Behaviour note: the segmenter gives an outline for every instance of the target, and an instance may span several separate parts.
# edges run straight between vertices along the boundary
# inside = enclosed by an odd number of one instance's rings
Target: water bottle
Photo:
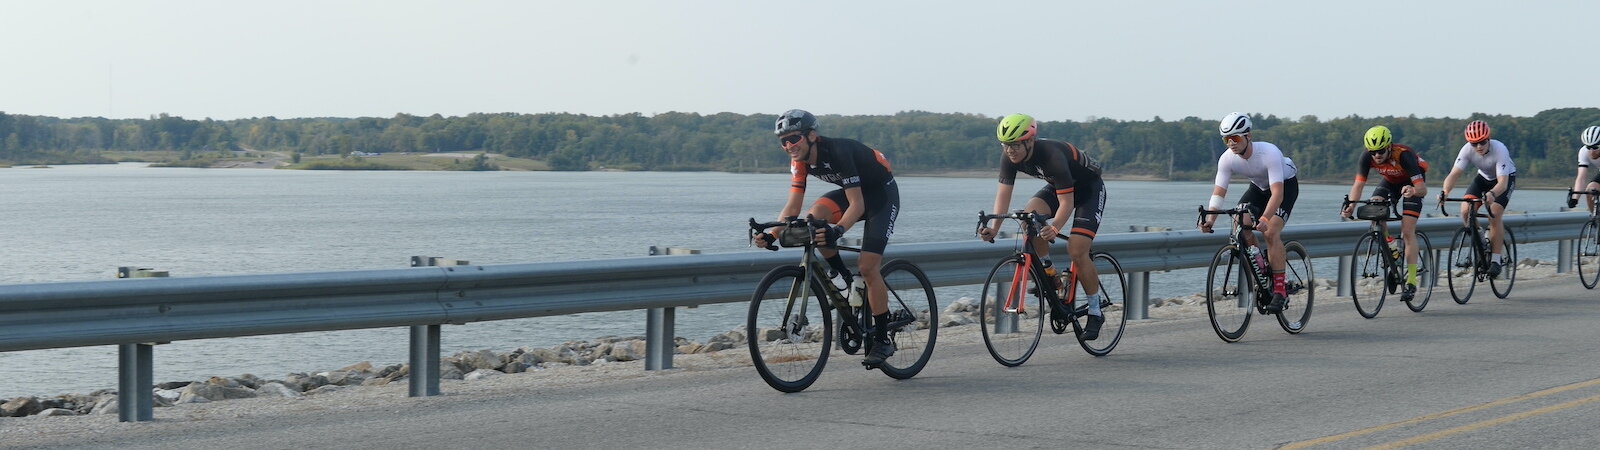
[[[860,307],[866,294],[865,292],[866,286],[864,280],[865,279],[857,278],[851,284],[848,290],[848,295],[847,299],[848,303],[851,307]]]
[[[1386,248],[1390,249],[1391,259],[1395,260],[1399,260],[1400,256],[1400,249],[1396,246],[1395,239],[1391,236],[1386,236]]]
[[[1251,261],[1255,264],[1257,269],[1256,276],[1258,283],[1263,286],[1268,285],[1267,276],[1268,268],[1264,257],[1256,246],[1252,245],[1247,247],[1247,254]]]

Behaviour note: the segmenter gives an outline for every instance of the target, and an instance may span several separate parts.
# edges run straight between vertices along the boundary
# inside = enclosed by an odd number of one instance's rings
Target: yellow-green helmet
[[[1366,151],[1375,151],[1389,148],[1392,142],[1392,135],[1390,130],[1384,126],[1375,126],[1366,131],[1363,141]]]
[[[1023,114],[1013,114],[1005,117],[1001,120],[997,129],[996,134],[999,141],[1003,143],[1008,143],[1026,140],[1034,138],[1037,132],[1037,123],[1035,119],[1030,116]]]

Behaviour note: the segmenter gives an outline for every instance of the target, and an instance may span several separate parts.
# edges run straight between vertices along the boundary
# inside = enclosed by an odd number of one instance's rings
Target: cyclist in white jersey
[[[1251,134],[1251,122],[1247,114],[1235,112],[1224,118],[1218,128],[1228,149],[1219,159],[1217,174],[1209,204],[1211,210],[1223,209],[1229,181],[1234,174],[1249,178],[1250,186],[1240,200],[1261,220],[1254,227],[1261,232],[1266,241],[1272,282],[1272,302],[1264,308],[1270,313],[1280,312],[1286,302],[1285,273],[1285,250],[1281,232],[1292,210],[1298,195],[1296,169],[1291,159],[1285,156],[1278,147],[1270,143],[1254,141]],[[1198,225],[1201,231],[1210,233],[1217,216],[1210,215]],[[1248,245],[1255,245],[1253,236],[1247,234]],[[1252,218],[1246,215],[1244,223],[1249,224]]]
[[[1476,174],[1468,189],[1467,197],[1481,197],[1492,213],[1490,220],[1490,244],[1494,252],[1491,258],[1489,273],[1491,277],[1497,277],[1505,263],[1501,252],[1503,235],[1502,228],[1502,215],[1515,188],[1516,178],[1516,168],[1505,145],[1497,140],[1490,139],[1490,129],[1484,121],[1477,120],[1468,124],[1463,134],[1468,142],[1460,150],[1451,172],[1445,179],[1439,196],[1441,200],[1447,197],[1457,178],[1470,168],[1476,168]],[[1470,206],[1465,202],[1461,206],[1461,215],[1464,226],[1474,226],[1466,222]]]
[[[1577,151],[1578,171],[1571,190],[1578,191],[1595,190],[1600,189],[1600,170],[1595,170],[1591,176],[1589,168],[1600,164],[1600,126],[1590,126],[1582,132],[1580,138],[1582,145]],[[1567,200],[1568,208],[1576,208],[1578,200],[1576,194],[1572,194]],[[1588,196],[1587,207],[1592,212],[1596,206],[1596,199],[1592,196]]]

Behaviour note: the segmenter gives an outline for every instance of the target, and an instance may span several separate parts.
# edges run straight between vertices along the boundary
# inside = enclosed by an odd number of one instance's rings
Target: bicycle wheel
[[[1316,283],[1308,255],[1302,244],[1292,241],[1285,244],[1286,265],[1285,270],[1285,279],[1287,299],[1282,312],[1277,315],[1277,320],[1282,328],[1290,334],[1297,334],[1304,330],[1312,313]]]
[[[1600,280],[1600,227],[1594,220],[1585,223],[1581,229],[1574,250],[1574,259],[1577,273],[1583,286],[1588,289],[1594,289]]]
[[[1386,265],[1387,251],[1375,232],[1368,232],[1359,238],[1353,253],[1353,259],[1349,269],[1348,277],[1352,285],[1351,296],[1357,311],[1363,317],[1369,319],[1375,318],[1383,306],[1390,289],[1393,285],[1392,273]]]
[[[1514,235],[1510,228],[1504,228],[1502,242],[1503,268],[1499,276],[1489,278],[1489,284],[1496,297],[1502,299],[1508,297],[1514,285],[1518,262],[1517,249]]]
[[[784,392],[798,392],[807,388],[817,379],[826,363],[832,343],[832,317],[814,280],[809,280],[804,269],[798,266],[783,266],[770,271],[759,283],[751,302],[746,324],[747,342],[754,366],[764,381],[775,389]]]
[[[1125,306],[1126,302],[1126,277],[1119,263],[1107,253],[1095,253],[1092,257],[1096,266],[1099,284],[1102,295],[1099,306],[1104,321],[1096,340],[1083,340],[1081,332],[1077,335],[1080,346],[1091,355],[1102,356],[1109,354],[1119,342],[1126,324]],[[1087,297],[1079,282],[1075,298],[1081,305],[1074,305],[1078,312],[1073,319],[1078,322],[1076,328],[1080,330],[1087,325],[1088,310]]]
[[[1214,255],[1208,271],[1207,280],[1207,311],[1212,326],[1218,337],[1227,342],[1236,342],[1244,335],[1255,307],[1253,282],[1245,268],[1238,247],[1231,245],[1225,245]]]
[[[1035,288],[1037,284],[1021,256],[1014,255],[1002,259],[991,271],[981,292],[979,320],[985,345],[992,357],[1002,365],[1012,367],[1022,364],[1033,354],[1039,343],[1048,311],[1043,297]]]
[[[1475,288],[1477,277],[1476,269],[1479,264],[1477,251],[1474,247],[1474,239],[1472,234],[1467,228],[1462,228],[1455,233],[1452,239],[1447,258],[1441,266],[1439,275],[1445,277],[1453,299],[1457,304],[1467,304]]]
[[[924,368],[932,355],[937,337],[939,312],[932,285],[920,268],[907,260],[893,260],[883,266],[881,272],[888,289],[888,306],[892,325],[888,331],[889,338],[895,345],[895,353],[878,367],[884,374],[897,379],[912,378]]]
[[[1411,300],[1405,302],[1408,308],[1414,312],[1421,312],[1427,305],[1431,298],[1432,293],[1437,283],[1437,262],[1434,257],[1431,242],[1425,233],[1416,230],[1415,234],[1418,245],[1418,253],[1416,291]],[[1404,272],[1400,275],[1404,278]],[[1402,246],[1402,255],[1404,251]]]

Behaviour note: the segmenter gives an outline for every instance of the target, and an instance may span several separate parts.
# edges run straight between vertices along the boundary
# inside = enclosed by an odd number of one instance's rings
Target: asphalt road
[[[0,436],[0,444],[169,448],[486,447],[541,448],[944,448],[982,445],[1000,448],[1348,448],[1378,446],[1426,448],[1600,448],[1600,349],[1600,291],[1584,290],[1570,274],[1559,278],[1518,283],[1510,301],[1495,299],[1484,286],[1469,305],[1456,305],[1442,290],[1420,315],[1391,302],[1377,319],[1360,319],[1346,298],[1322,298],[1305,333],[1291,337],[1269,320],[1255,320],[1241,343],[1228,344],[1215,337],[1204,318],[1133,324],[1114,354],[1099,359],[1086,355],[1066,336],[1048,336],[1039,353],[1021,368],[1004,368],[990,359],[979,342],[942,341],[930,366],[915,379],[899,381],[860,368],[855,357],[836,355],[818,384],[799,394],[781,394],[767,387],[749,367],[709,370],[677,370],[646,378],[601,380],[562,387],[452,394],[426,399],[397,398],[378,404],[135,424],[70,436]]]

